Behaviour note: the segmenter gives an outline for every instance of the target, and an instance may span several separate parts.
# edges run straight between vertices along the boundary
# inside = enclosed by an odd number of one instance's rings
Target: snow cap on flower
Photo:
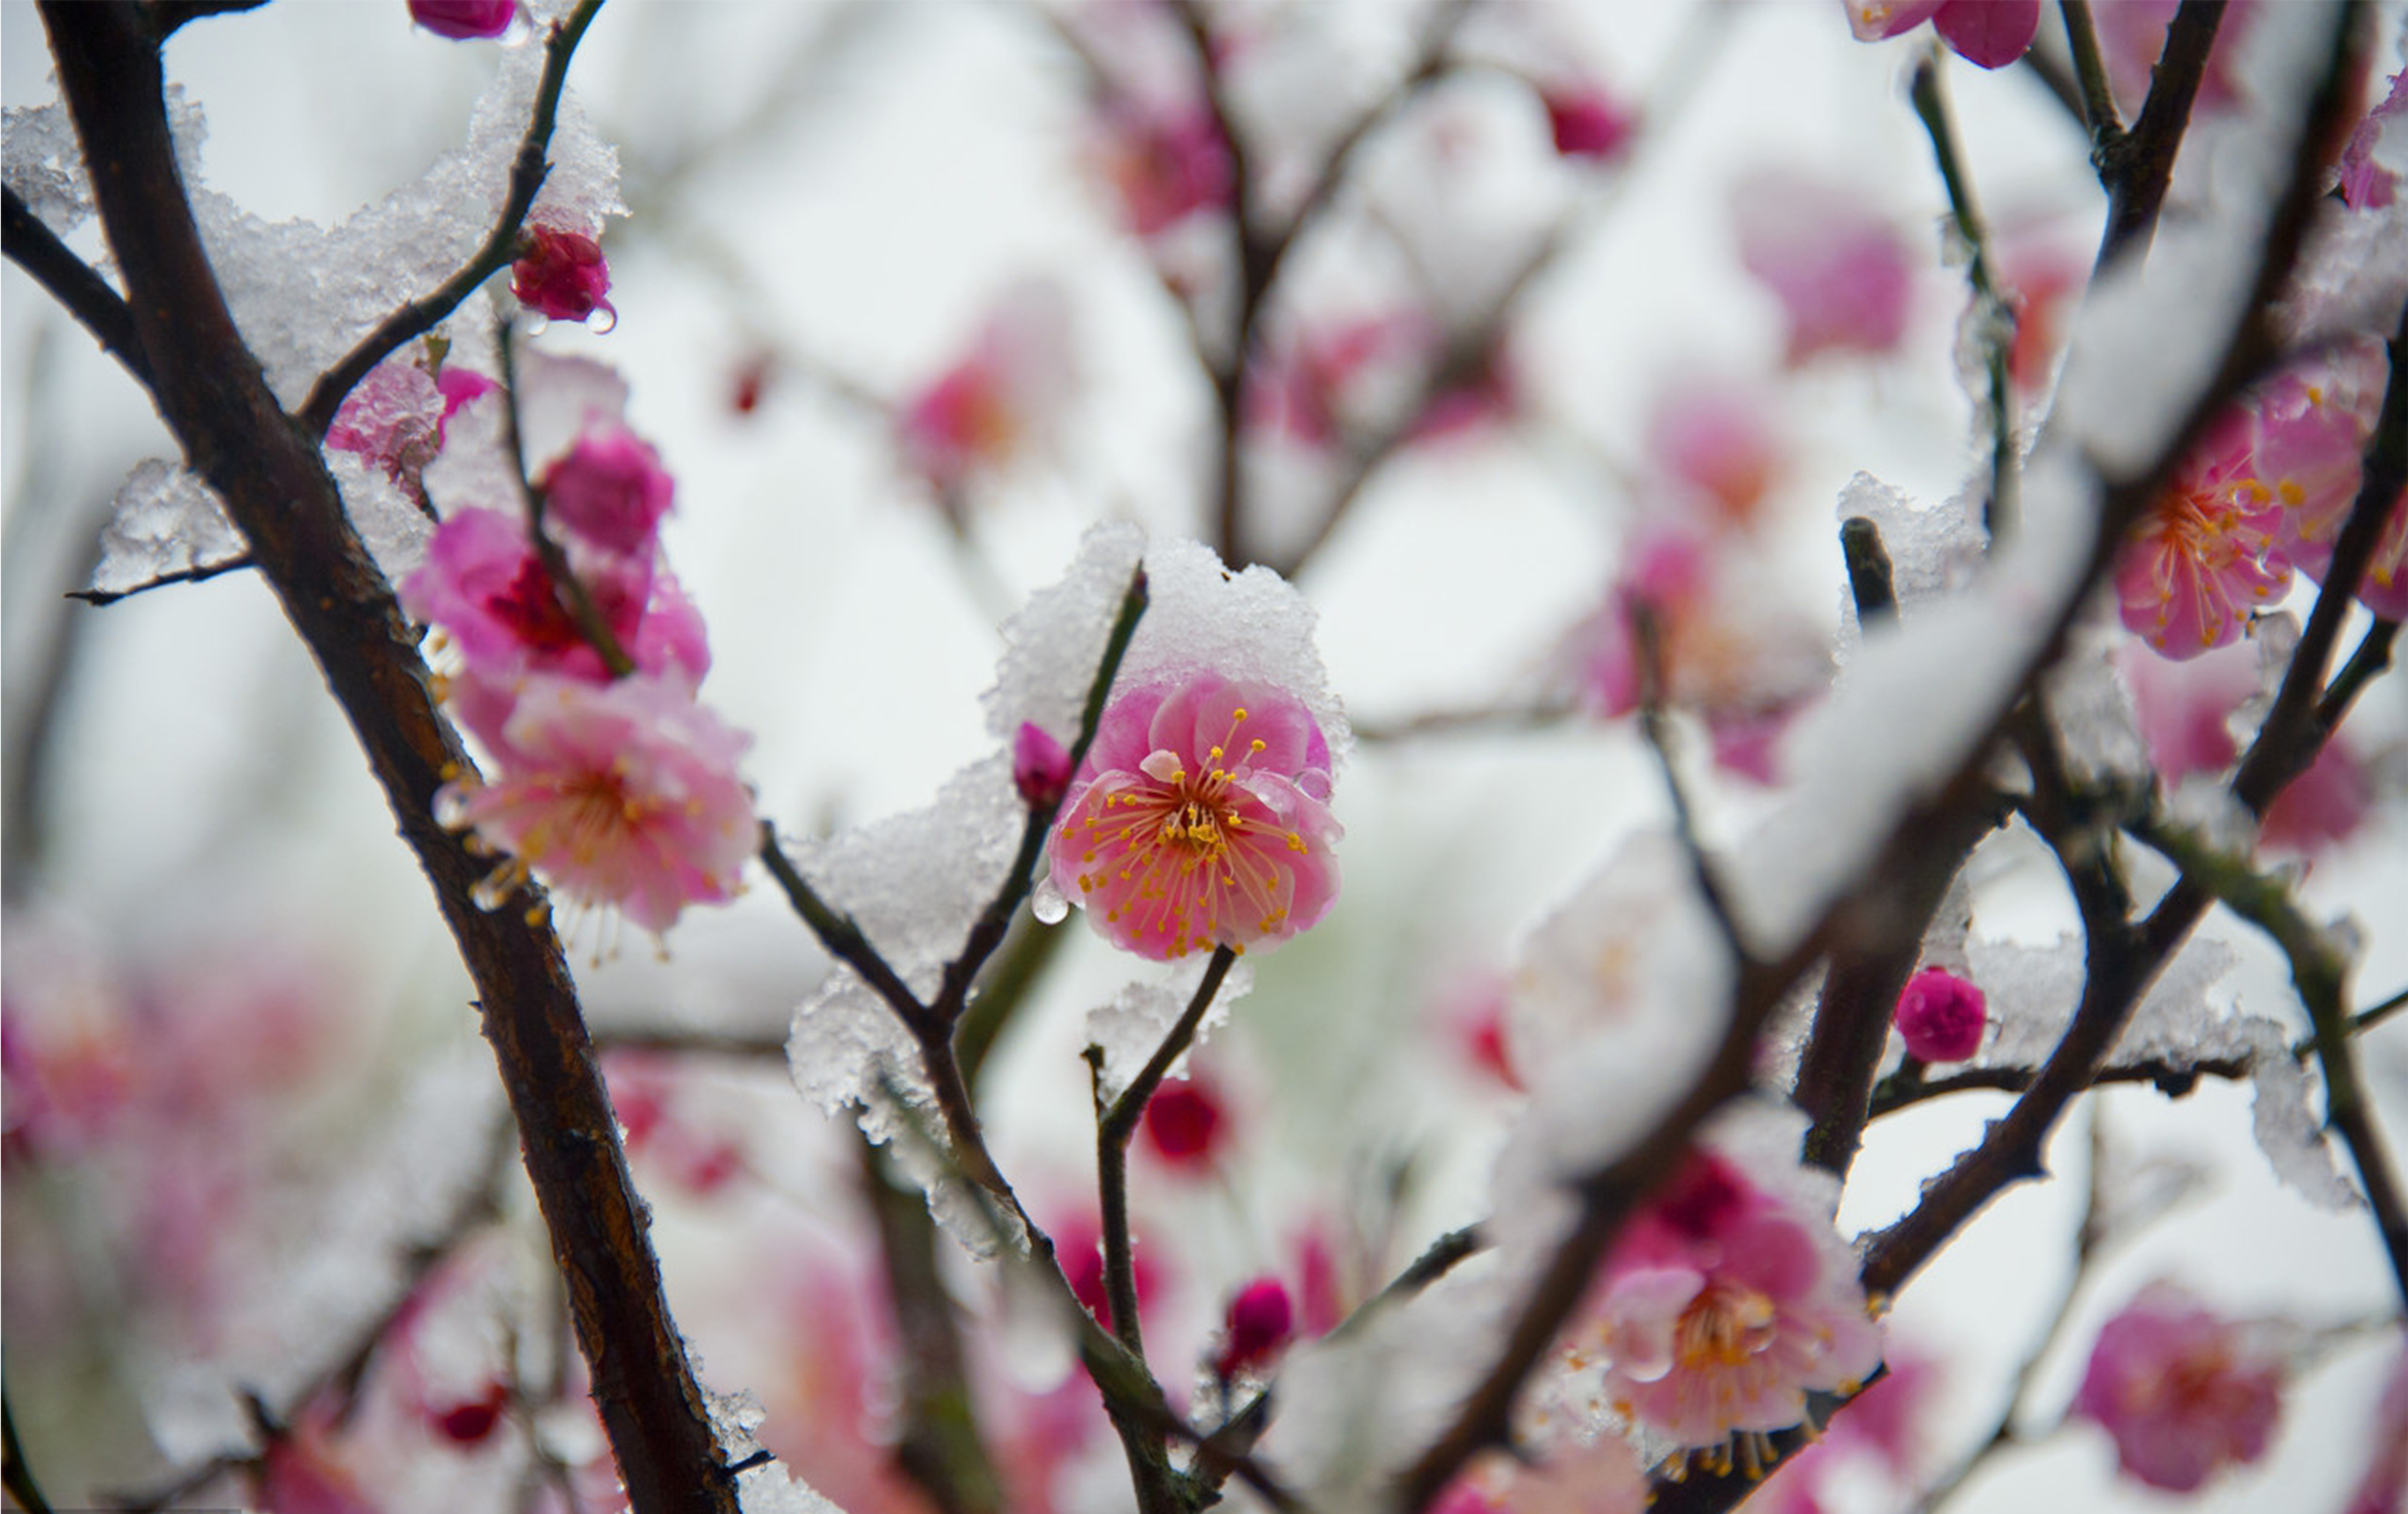
[[[533,675],[518,692],[503,734],[510,757],[491,779],[455,781],[437,793],[437,815],[454,829],[473,829],[483,844],[511,856],[482,891],[496,902],[532,871],[575,902],[616,908],[645,930],[665,931],[687,902],[722,902],[733,897],[755,842],[751,794],[735,771],[747,741],[697,703],[682,676],[636,674],[599,685],[566,677]]]
[[[2041,0],[1843,0],[1854,36],[1862,42],[1893,37],[1929,21],[1952,50],[1983,68],[1997,69],[2017,61],[2031,46],[2040,22]]]
[[[2072,1410],[2100,1423],[2114,1439],[2122,1471],[2149,1486],[2178,1492],[2195,1492],[2224,1465],[2252,1463],[2265,1452],[2279,1413],[2284,1363],[2267,1330],[2224,1319],[2171,1283],[2152,1284],[2101,1328]]]
[[[608,552],[624,558],[650,555],[662,519],[673,507],[674,483],[652,447],[621,426],[607,426],[582,434],[571,449],[546,471],[540,481],[549,518]]]
[[[397,356],[375,367],[346,397],[324,435],[326,448],[350,452],[380,469],[390,479],[399,482],[420,471],[440,447],[441,421],[449,410],[437,382],[413,361]]]
[[[499,37],[507,32],[518,14],[518,0],[408,0],[411,20],[420,26],[450,39],[480,39]]]
[[[523,232],[512,271],[512,294],[527,308],[550,319],[584,322],[599,310],[607,324],[615,322],[615,310],[605,297],[610,286],[609,270],[595,236],[560,226],[530,224]]]
[[[1054,886],[1086,909],[1091,925],[1117,944],[1155,959],[1178,959],[1195,950],[1281,942],[1319,921],[1336,897],[1339,880],[1333,847],[1342,831],[1328,811],[1330,756],[1327,741],[1300,699],[1269,684],[1234,683],[1208,670],[1124,691],[1107,706],[1092,747],[1073,785],[1049,847]]]
[[[2188,453],[2125,543],[2114,578],[2123,624],[2165,656],[2180,660],[2238,640],[2251,610],[2275,602],[2289,587],[2293,566],[2279,542],[2283,510],[2252,470],[2253,428],[2246,411],[2234,408],[2224,414]]]
[[[1626,1227],[1599,1273],[1572,1350],[1600,1354],[1608,1403],[1643,1428],[1691,1449],[1720,1449],[1732,1437],[1769,1434],[1803,1422],[1808,1391],[1853,1392],[1881,1363],[1881,1332],[1868,1315],[1853,1252],[1836,1232],[1813,1181],[1780,1146],[1749,1138],[1738,1146],[1700,1146]],[[1790,1120],[1765,1117],[1763,1129],[1794,1127]]]
[[[1913,975],[1902,991],[1895,1012],[1895,1025],[1903,1039],[1908,1054],[1922,1061],[1933,1063],[1959,1061],[1970,1058],[1979,1049],[1987,1022],[1985,995],[1977,986],[1942,967],[1929,967]]]
[[[1741,258],[1746,268],[1779,298],[1789,320],[1787,361],[1797,366],[1828,350],[1884,354],[1896,349],[1905,333],[1912,307],[1915,261],[1899,229],[1852,188],[1792,171],[1760,171],[1737,185],[1735,211]]]

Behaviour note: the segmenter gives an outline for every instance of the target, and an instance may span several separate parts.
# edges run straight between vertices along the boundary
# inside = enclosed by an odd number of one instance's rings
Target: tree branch
[[[31,209],[13,189],[0,190],[0,250],[48,292],[95,338],[146,388],[151,387],[151,370],[136,332],[133,314],[116,290],[80,259]]]

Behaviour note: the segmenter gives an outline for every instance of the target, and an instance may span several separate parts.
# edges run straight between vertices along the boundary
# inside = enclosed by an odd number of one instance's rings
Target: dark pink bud
[[[1068,750],[1049,733],[1032,722],[1023,722],[1014,742],[1013,776],[1018,793],[1032,810],[1056,805],[1066,792],[1072,774]]]
[[[550,516],[592,543],[624,558],[651,553],[661,520],[673,506],[674,484],[652,448],[625,430],[613,429],[584,434],[546,473],[541,483]]]
[[[1226,1382],[1240,1371],[1264,1365],[1278,1355],[1294,1337],[1293,1310],[1287,1290],[1276,1277],[1263,1277],[1248,1285],[1230,1302],[1225,1320],[1225,1341],[1213,1363],[1216,1376]]]
[[[435,1427],[448,1439],[461,1445],[474,1445],[487,1438],[498,1423],[507,1401],[507,1387],[499,1381],[492,1381],[478,1397],[434,1410]]]
[[[506,33],[518,13],[517,0],[408,0],[408,9],[415,23],[442,36],[453,39],[470,39],[497,37]]]
[[[1204,1166],[1211,1162],[1217,1148],[1223,1111],[1219,1098],[1203,1082],[1192,1080],[1165,1081],[1144,1111],[1143,1130],[1150,1146],[1167,1161],[1181,1166]]]
[[[1952,1062],[1969,1059],[1980,1046],[1986,1022],[1985,999],[1980,988],[1936,966],[1916,973],[1902,991],[1894,1022],[1904,1040],[1908,1054],[1925,1062]]]
[[[1581,87],[1558,93],[1550,91],[1542,98],[1555,149],[1562,156],[1603,163],[1617,157],[1629,138],[1635,124],[1633,118],[1595,87]]]
[[[598,310],[613,320],[616,312],[604,297],[610,285],[609,269],[595,238],[552,227],[529,226],[522,239],[518,260],[513,266],[512,293],[524,306],[549,318],[582,322]]]

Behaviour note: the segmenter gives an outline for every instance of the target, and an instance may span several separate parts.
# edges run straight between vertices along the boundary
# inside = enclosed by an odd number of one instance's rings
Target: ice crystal
[[[34,108],[7,108],[0,113],[0,178],[48,229],[64,238],[92,214],[93,203],[79,140],[63,102]]]
[[[152,458],[138,465],[118,490],[110,520],[101,532],[102,554],[89,586],[102,594],[124,594],[167,576],[219,567],[240,557],[248,546],[225,512],[222,499],[201,477],[179,464]]]

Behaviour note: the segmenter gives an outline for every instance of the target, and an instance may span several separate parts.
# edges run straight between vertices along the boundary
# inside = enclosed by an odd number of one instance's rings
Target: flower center
[[[1738,1366],[1768,1348],[1773,1340],[1776,1307],[1770,1297],[1741,1285],[1720,1280],[1710,1284],[1685,1307],[1676,1326],[1676,1345],[1681,1365],[1685,1369]]]

